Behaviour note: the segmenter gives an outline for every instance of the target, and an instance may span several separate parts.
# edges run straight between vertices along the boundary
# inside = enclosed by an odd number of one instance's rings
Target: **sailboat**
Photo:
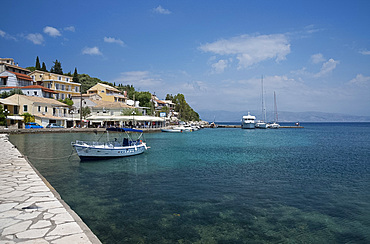
[[[277,129],[281,126],[277,123],[278,121],[278,115],[277,111],[276,98],[276,94],[274,90],[274,123],[270,124],[269,124],[268,128],[275,129]]]
[[[262,116],[263,120],[261,120],[256,123],[255,124],[255,128],[262,129],[267,129],[268,126],[267,125],[265,122],[266,118],[266,111],[264,103],[264,99],[263,84],[263,75],[261,79],[262,93]]]

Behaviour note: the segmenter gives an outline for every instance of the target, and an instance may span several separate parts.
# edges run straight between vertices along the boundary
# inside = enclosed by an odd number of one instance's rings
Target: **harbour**
[[[70,157],[72,149],[69,143],[77,139],[92,139],[97,136],[93,133],[73,133],[11,134],[10,140],[32,163],[103,243],[135,243],[202,242],[206,243],[226,241],[237,243],[302,241],[307,242],[346,242],[367,243],[370,239],[370,227],[367,221],[370,208],[369,189],[368,143],[370,136],[370,123],[304,123],[304,130],[243,130],[235,128],[212,129],[208,128],[190,133],[146,133],[146,139],[152,148],[146,153],[131,157],[82,163],[76,155]],[[29,147],[31,141],[36,147]]]

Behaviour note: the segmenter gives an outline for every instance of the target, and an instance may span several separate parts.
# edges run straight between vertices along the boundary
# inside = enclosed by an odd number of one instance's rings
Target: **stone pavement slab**
[[[94,243],[101,243],[99,240],[68,205],[61,199],[59,195],[43,177],[39,174],[16,148],[15,146],[10,143],[6,134],[0,134],[0,244],[5,243],[9,244],[14,243],[79,243],[83,244]]]

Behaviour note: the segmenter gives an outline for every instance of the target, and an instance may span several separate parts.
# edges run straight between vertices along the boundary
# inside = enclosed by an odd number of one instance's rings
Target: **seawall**
[[[18,150],[8,139],[8,134],[0,134],[0,239],[0,243],[18,243],[22,242],[31,243],[71,243],[96,244],[101,243],[99,240],[75,212],[62,200],[60,196],[50,184],[32,165]]]

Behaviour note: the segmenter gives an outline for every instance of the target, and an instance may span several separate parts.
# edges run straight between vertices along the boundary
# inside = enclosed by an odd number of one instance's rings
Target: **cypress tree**
[[[39,62],[39,58],[37,55],[36,62],[35,66],[36,70],[41,70],[40,61]]]
[[[61,62],[60,62],[57,60],[53,62],[54,64],[55,65],[51,68],[51,72],[58,74],[64,75],[63,74],[62,68],[61,66]]]
[[[77,74],[77,69],[76,67],[73,75],[73,82],[80,83],[79,81],[78,72]]]
[[[43,61],[41,70],[47,72],[47,69],[45,64]]]

